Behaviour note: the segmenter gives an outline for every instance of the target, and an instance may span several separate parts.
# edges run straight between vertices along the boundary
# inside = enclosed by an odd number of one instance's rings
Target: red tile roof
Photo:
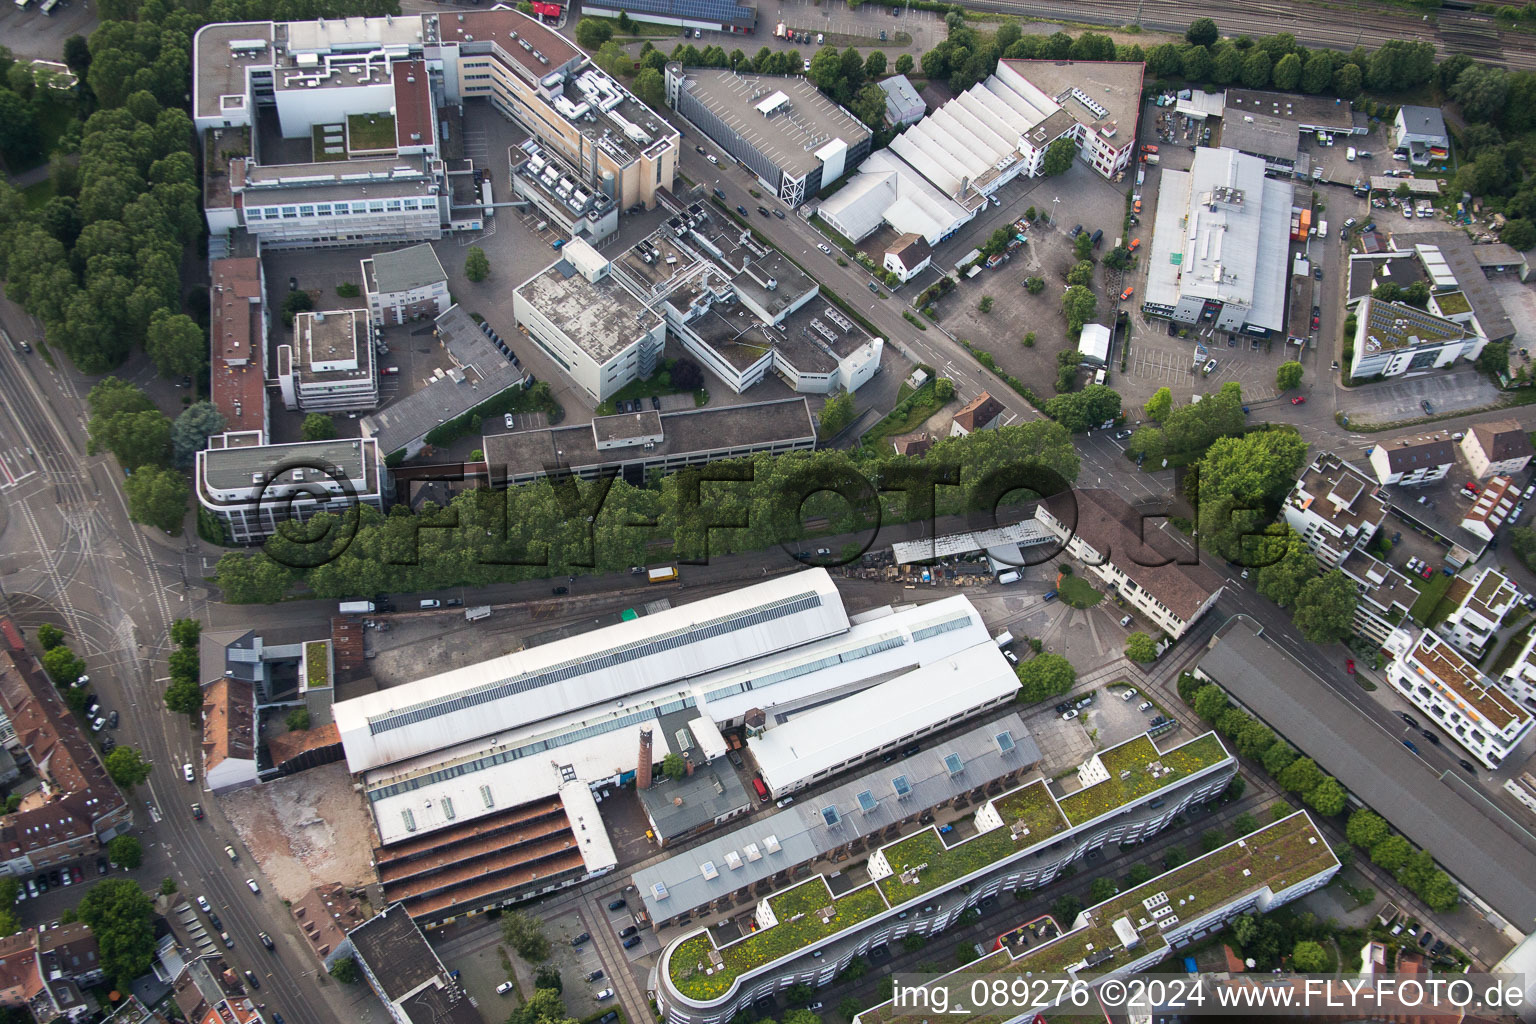
[[[274,736],[267,740],[267,747],[274,767],[280,768],[287,762],[307,752],[340,745],[339,730],[333,722],[319,727],[305,730],[293,730]]]
[[[396,146],[402,148],[421,145],[432,145],[434,141],[433,113],[430,87],[425,62],[418,60],[396,61],[392,67],[395,104]]]
[[[211,381],[213,402],[225,418],[230,429],[258,429],[265,432],[265,356],[262,344],[263,309],[259,258],[248,257],[215,260],[212,269],[211,316]]]
[[[983,429],[1005,411],[1005,407],[987,392],[982,392],[979,396],[954,415],[954,422],[968,432],[973,432],[979,429]]]
[[[203,694],[203,738],[204,770],[211,770],[226,759],[253,760],[255,756],[253,729],[254,696],[252,683],[221,677],[208,685]]]

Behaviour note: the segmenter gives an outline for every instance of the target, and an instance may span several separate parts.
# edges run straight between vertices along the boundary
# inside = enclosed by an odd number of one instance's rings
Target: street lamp
[[[1060,201],[1059,197],[1053,197],[1052,204],[1051,221],[1053,225],[1056,223],[1055,210],[1056,212],[1056,206]]]

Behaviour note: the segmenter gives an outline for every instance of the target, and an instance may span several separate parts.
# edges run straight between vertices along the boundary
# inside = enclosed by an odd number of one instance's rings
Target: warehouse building
[[[804,713],[752,737],[747,744],[771,794],[778,798],[816,784],[826,777],[850,769],[881,754],[887,754],[930,733],[1015,699],[1020,684],[1013,668],[994,642],[984,641],[831,704]],[[964,766],[958,759],[953,765],[957,774]]]
[[[898,234],[917,233],[931,246],[953,235],[987,204],[987,197],[1016,177],[1038,175],[1050,144],[1066,136],[1079,144],[1079,157],[1103,177],[1114,179],[1128,167],[1134,152],[1143,67],[1138,63],[1007,60],[999,61],[996,72],[895,137],[888,149],[874,152],[851,182],[818,207],[820,215],[839,232],[857,243],[884,225]]]
[[[672,473],[683,467],[725,459],[744,458],[760,452],[775,454],[815,449],[817,437],[815,424],[804,397],[731,406],[721,405],[670,413],[651,410],[597,417],[589,423],[484,435],[482,448],[494,482],[511,486],[529,483],[555,473],[569,473],[586,480],[617,471],[639,486],[650,472]]]
[[[911,798],[901,764],[882,768],[848,806],[827,806],[813,799],[799,813],[849,837],[851,850],[868,850],[866,882],[843,865],[829,875],[792,871],[814,847],[805,842],[789,856],[779,857],[784,845],[760,821],[756,836],[738,854],[744,872],[755,856],[773,853],[782,869],[768,884],[755,886],[748,902],[756,905],[736,928],[716,931],[692,927],[665,945],[655,971],[657,1003],[669,1024],[698,1024],[725,1019],[753,1001],[793,984],[826,985],[857,956],[910,935],[934,936],[951,926],[971,907],[1000,893],[1045,885],[1089,850],[1111,843],[1134,843],[1157,832],[1191,803],[1219,794],[1235,774],[1236,761],[1211,732],[1164,751],[1143,735],[1097,753],[1056,783],[1040,777],[995,796],[982,795],[971,818],[977,832],[957,842],[944,839],[932,823],[894,840],[863,836],[860,816]],[[646,871],[635,874],[637,888],[644,880],[648,906],[669,904],[672,890]],[[675,857],[703,875],[724,874],[713,860],[701,865],[692,849]],[[953,773],[941,743],[930,756]],[[1001,749],[1012,741],[1012,735],[995,739]]]
[[[1284,332],[1292,185],[1266,176],[1265,161],[1233,150],[1198,147],[1190,171],[1163,170],[1143,311],[1183,325],[1261,336]]]
[[[742,0],[618,0],[599,0],[594,3],[583,4],[583,13],[614,18],[626,15],[637,21],[693,29],[739,34],[752,34],[757,22],[757,7]]]
[[[756,174],[763,187],[789,207],[797,207],[847,172],[859,166],[870,150],[873,132],[847,110],[824,95],[808,78],[797,76],[769,76],[707,68],[686,68],[674,61],[665,68],[668,103],[732,157]]]
[[[343,512],[355,505],[367,505],[383,512],[387,479],[378,443],[368,438],[266,445],[257,431],[233,431],[210,438],[208,448],[196,453],[194,484],[200,506],[223,523],[231,543],[258,544],[275,533],[283,521],[303,522],[319,511]]]

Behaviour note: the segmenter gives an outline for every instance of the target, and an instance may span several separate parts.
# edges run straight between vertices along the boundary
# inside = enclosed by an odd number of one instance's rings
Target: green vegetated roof
[[[330,670],[328,654],[329,641],[313,641],[305,643],[306,682],[309,688],[321,688],[330,686]]]
[[[720,948],[723,964],[709,975],[697,965],[705,963],[713,944],[707,930],[680,942],[668,959],[668,972],[677,991],[692,999],[710,1001],[726,993],[738,975],[764,965],[888,909],[913,900],[1015,854],[1034,848],[1066,830],[1226,759],[1228,755],[1213,732],[1207,733],[1161,755],[1145,734],[1099,754],[1110,779],[1057,801],[1044,780],[1033,781],[992,801],[1004,824],[948,847],[932,825],[883,848],[891,874],[836,899],[837,915],[825,926],[810,915],[786,930],[785,921],[803,910],[826,906],[829,899],[825,881],[818,876],[768,899],[779,924]],[[1028,835],[1012,836],[1012,824],[1021,821],[1030,829]],[[1155,761],[1172,770],[1152,777],[1149,766]],[[1121,769],[1132,772],[1128,779],[1119,779]],[[901,876],[913,871],[910,882]]]
[[[675,989],[689,998],[707,1000],[722,996],[740,974],[773,961],[843,929],[859,923],[889,908],[874,885],[865,885],[834,899],[823,877],[818,876],[767,899],[778,923],[719,948],[722,965],[713,968],[708,957],[713,944],[707,930],[686,940],[673,951],[667,963]],[[835,914],[824,923],[819,912],[830,905]]]
[[[1336,862],[1330,847],[1304,812],[1299,812],[1088,909],[1085,925],[1048,942],[1024,949],[1016,959],[1007,949],[994,951],[951,974],[1058,973],[1084,960],[1091,952],[1112,954],[1091,969],[1094,974],[1108,973],[1167,944],[1144,901],[1165,893],[1173,915],[1184,921],[1194,919],[1265,886],[1276,892],[1324,870]],[[861,1024],[887,1024],[932,1015],[921,1007],[906,1011],[888,1003],[861,1013]],[[1131,951],[1124,948],[1113,928],[1115,920],[1127,917],[1141,940]],[[994,1015],[967,1015],[966,1024],[1000,1024],[1018,1015],[1014,1012]]]
[[[1159,790],[1229,757],[1214,733],[1207,733],[1161,755],[1149,738],[1143,735],[1100,753],[1099,757],[1109,776],[1106,780],[1061,798],[1059,804],[1071,825],[1080,825],[1131,801]],[[1151,768],[1154,761],[1166,769],[1154,775]]]

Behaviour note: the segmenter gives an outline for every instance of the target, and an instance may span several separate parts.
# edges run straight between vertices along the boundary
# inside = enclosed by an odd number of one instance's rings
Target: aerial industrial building
[[[501,6],[492,10],[293,22],[215,23],[199,29],[193,45],[193,115],[198,131],[212,136],[212,158],[205,176],[205,208],[211,235],[243,228],[269,246],[303,247],[436,238],[449,231],[478,230],[492,213],[490,184],[466,161],[446,161],[441,154],[437,109],[482,97],[565,160],[586,191],[605,195],[620,207],[654,206],[659,192],[673,186],[680,136],[566,40],[536,19]],[[284,142],[309,149],[307,163],[263,158],[257,112],[272,109]]]
[[[1019,684],[974,607],[962,596],[920,606],[878,609],[850,618],[824,569],[769,581],[336,704],[332,710],[343,748],[371,809],[380,845],[374,856],[387,899],[402,901],[411,915],[433,925],[609,871],[615,865],[591,792],[629,779],[649,790],[653,765],[675,752],[705,777],[673,787],[704,786],[726,749],[720,731],[741,727],[766,740],[829,701],[849,700],[874,687],[889,699],[925,678],[929,689],[958,672],[992,681],[985,702],[956,691],[944,704],[945,721],[1011,697]],[[740,813],[741,801],[727,786],[715,797],[675,812],[651,800],[652,818],[672,839]],[[866,735],[861,750],[845,752],[850,764],[941,720],[934,719],[888,736]],[[518,837],[490,843],[488,831]]]
[[[1231,150],[1200,147],[1189,171],[1163,170],[1143,311],[1178,324],[1262,336],[1284,332],[1292,184],[1266,176],[1264,160]]]
[[[517,322],[595,402],[653,373],[668,332],[731,390],[741,394],[775,371],[799,393],[818,394],[857,390],[879,370],[884,341],[870,335],[820,295],[820,284],[777,250],[768,247],[700,202],[676,211],[662,227],[610,260],[579,238],[567,243],[555,263],[513,291]]]
[[[797,207],[863,161],[870,151],[873,132],[847,110],[824,95],[810,79],[798,76],[768,76],[708,68],[685,68],[676,62],[666,65],[667,100],[678,112],[736,160],[748,167],[771,194],[790,207]]]
[[[379,389],[374,336],[368,310],[355,309],[297,313],[294,318],[294,342],[277,347],[277,379],[285,407],[291,410],[330,412],[373,409],[378,403]]]
[[[1038,176],[1048,147],[1065,136],[1079,144],[1079,157],[1105,178],[1114,178],[1128,167],[1134,152],[1143,69],[1138,63],[1005,60],[999,62],[995,73],[896,136],[888,148],[873,153],[848,184],[819,206],[819,214],[840,233],[858,243],[884,225],[896,234],[916,233],[932,246],[951,236],[987,205],[987,197],[1017,176]]]

